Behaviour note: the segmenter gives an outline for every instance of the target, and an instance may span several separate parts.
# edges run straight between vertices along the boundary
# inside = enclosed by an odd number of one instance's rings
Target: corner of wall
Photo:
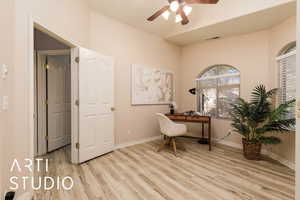
[[[298,134],[300,133],[300,119],[298,116],[296,126],[297,131],[296,144],[296,187],[295,192],[296,190],[296,195],[295,199],[300,199],[300,138]],[[298,0],[297,5],[297,29],[296,33],[297,41],[298,43],[300,40],[300,3]],[[299,68],[300,64],[300,48],[298,44],[297,46],[297,65]],[[297,85],[300,86],[300,70],[297,70]],[[297,102],[299,102],[300,100],[300,91],[297,87]]]

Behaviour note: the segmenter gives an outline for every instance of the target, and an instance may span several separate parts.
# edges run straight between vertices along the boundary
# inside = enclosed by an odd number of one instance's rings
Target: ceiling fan
[[[176,23],[181,22],[182,25],[185,25],[189,23],[189,20],[187,16],[191,13],[192,9],[193,8],[187,5],[190,4],[217,4],[219,0],[168,0],[169,4],[170,5],[167,5],[162,8],[146,20],[151,21],[153,21],[161,15],[167,20],[172,12],[176,13],[175,21]]]

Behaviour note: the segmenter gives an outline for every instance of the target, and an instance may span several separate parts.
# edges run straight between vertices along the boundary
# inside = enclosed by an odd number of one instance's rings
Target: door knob
[[[115,109],[114,107],[111,107],[111,110],[112,112],[116,110]]]

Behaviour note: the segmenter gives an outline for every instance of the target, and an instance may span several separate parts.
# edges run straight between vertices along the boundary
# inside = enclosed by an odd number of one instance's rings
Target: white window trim
[[[277,57],[276,60],[279,61],[286,58],[290,57],[294,55],[296,55],[296,50],[293,51],[286,54],[284,54],[280,56]]]
[[[240,73],[234,73],[230,74],[218,75],[214,76],[206,77],[196,79],[196,81],[207,80],[215,79],[219,78],[230,77],[240,76]]]

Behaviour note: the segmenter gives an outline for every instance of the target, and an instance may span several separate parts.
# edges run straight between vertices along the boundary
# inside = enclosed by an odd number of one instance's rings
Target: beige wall
[[[196,97],[188,94],[188,89],[195,87],[195,77],[206,68],[215,64],[225,64],[232,65],[241,71],[241,97],[248,99],[251,91],[257,84],[265,84],[268,88],[276,86],[276,80],[277,76],[275,71],[276,65],[274,58],[282,47],[290,41],[295,40],[295,19],[294,17],[271,29],[253,33],[218,40],[214,40],[196,44],[190,45],[183,47],[180,71],[180,105],[182,110],[191,110],[196,109]],[[294,134],[284,137],[284,143],[270,148],[270,150],[289,161],[294,162]],[[217,119],[212,120],[213,138],[221,138],[226,135],[231,128],[230,121]],[[234,134],[225,140],[225,142],[236,144],[241,144],[241,136]]]
[[[9,68],[9,75],[6,80],[0,79],[0,98],[4,95],[9,97],[10,101],[12,99],[11,92],[9,88],[12,83],[12,75],[13,71],[12,70],[14,62],[13,61],[13,36],[14,32],[13,28],[14,18],[14,5],[13,1],[2,1],[0,8],[0,26],[2,30],[0,40],[0,64],[6,64]],[[8,173],[7,162],[8,158],[12,155],[11,150],[12,140],[11,136],[12,132],[11,126],[12,127],[11,119],[12,115],[11,105],[9,105],[9,110],[4,112],[0,110],[0,199],[3,199],[3,195],[6,188]]]
[[[141,106],[131,106],[131,68],[132,64],[143,64],[151,67],[162,68],[167,68],[172,70],[178,75],[179,63],[180,49],[177,47],[168,43],[162,39],[158,37],[132,27],[114,20],[92,12],[91,17],[91,29],[90,34],[91,44],[91,48],[105,55],[113,56],[115,63],[115,105],[116,109],[115,118],[115,135],[117,144],[121,144],[159,135],[158,126],[155,116],[155,112],[166,112],[169,107],[164,105],[160,106],[155,105]],[[176,76],[177,85],[178,87],[178,79]]]
[[[30,16],[42,25],[46,26],[50,30],[76,44],[87,47],[89,46],[89,9],[85,0],[25,0],[14,0],[15,4],[15,23],[11,23],[15,25],[15,49],[14,53],[15,59],[15,63],[14,72],[11,74],[15,82],[7,87],[14,92],[10,103],[14,112],[13,121],[14,130],[9,133],[11,138],[14,140],[14,144],[9,148],[13,155],[9,158],[17,158],[20,162],[25,158],[31,158],[31,148],[29,144],[33,142],[28,131],[29,104],[28,69],[28,56],[29,54],[28,49],[29,41],[28,32],[29,34],[28,25]],[[9,165],[8,161],[4,166],[6,169]],[[24,174],[16,174],[20,176]]]

